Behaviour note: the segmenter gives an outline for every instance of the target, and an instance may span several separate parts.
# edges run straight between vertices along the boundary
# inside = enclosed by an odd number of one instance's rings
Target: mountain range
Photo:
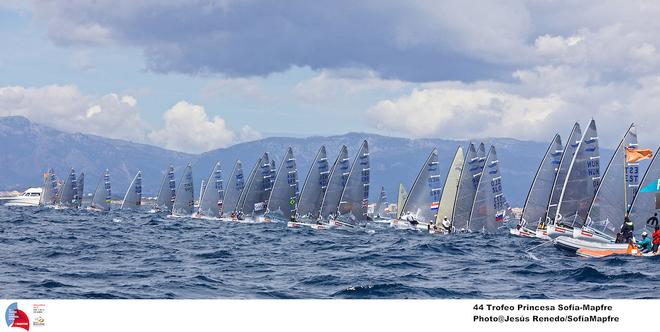
[[[371,164],[371,200],[376,198],[381,186],[385,187],[390,201],[395,202],[399,183],[403,182],[408,190],[433,147],[438,148],[441,173],[446,174],[458,145],[467,147],[468,141],[441,139],[410,139],[363,133],[350,133],[333,136],[316,136],[304,138],[284,137],[269,137],[199,154],[191,154],[173,151],[149,145],[85,134],[64,132],[31,122],[23,116],[0,117],[0,190],[22,190],[28,187],[41,185],[42,174],[51,166],[61,178],[72,168],[85,172],[85,192],[93,191],[104,169],[110,169],[113,196],[121,197],[135,173],[141,169],[143,173],[143,190],[146,195],[154,195],[157,191],[165,169],[170,163],[179,171],[190,162],[193,167],[196,195],[202,179],[207,179],[214,163],[220,161],[227,178],[237,158],[241,160],[246,174],[251,170],[258,157],[266,150],[278,164],[289,145],[293,148],[299,171],[301,186],[312,161],[321,145],[326,145],[329,163],[333,163],[341,145],[347,145],[350,154],[354,154],[362,140],[366,139],[369,144]],[[512,206],[522,206],[537,167],[547,147],[547,143],[519,140],[507,138],[488,138],[479,140],[495,146],[499,157],[505,195]],[[612,152],[605,150],[602,157]]]

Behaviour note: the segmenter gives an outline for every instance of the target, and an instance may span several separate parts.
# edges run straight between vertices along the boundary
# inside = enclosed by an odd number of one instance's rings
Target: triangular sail
[[[590,124],[584,133],[569,168],[559,201],[555,221],[560,224],[567,225],[577,228],[582,227],[586,221],[588,212],[596,191],[600,182],[599,150],[598,143],[598,139],[595,121],[591,120]]]
[[[340,215],[351,220],[355,217],[355,221],[367,221],[367,214],[370,180],[370,168],[368,142],[364,140],[355,158],[347,179],[341,196],[338,210]]]
[[[172,211],[173,203],[174,203],[176,190],[174,174],[174,168],[171,164],[167,169],[163,177],[157,198],[154,206],[156,210],[158,210],[169,213]]]
[[[90,207],[96,209],[105,211],[110,210],[111,194],[111,189],[109,175],[109,171],[110,170],[106,169],[96,188],[91,200]]]
[[[440,179],[438,157],[438,151],[434,148],[422,166],[412,186],[407,199],[404,204],[403,209],[403,215],[410,214],[414,216],[416,220],[423,222],[434,222],[436,218],[438,208],[442,189],[440,186]]]
[[[457,149],[453,160],[444,183],[440,204],[436,219],[436,225],[440,225],[443,218],[447,217],[448,219],[452,217],[457,196],[461,173],[462,173],[465,160],[463,150],[460,145]]]
[[[624,135],[613,155],[604,173],[588,213],[587,226],[613,238],[615,237],[627,211],[627,206],[623,206],[631,203],[636,193],[639,186],[639,163],[626,163],[626,157],[625,148],[637,148],[637,132],[633,123]]]
[[[59,205],[65,207],[75,207],[77,203],[74,201],[77,196],[77,184],[75,170],[71,169],[69,174],[65,180],[63,185],[61,186],[58,194],[59,200]]]
[[[656,213],[660,212],[660,193],[656,193],[638,192],[632,201],[629,216],[633,222],[635,231],[638,232],[647,231],[650,235],[654,230],[654,225],[647,224],[646,221]],[[651,184],[656,184],[655,187],[660,188],[660,158],[658,155],[660,154],[660,148],[658,148],[655,153],[640,183],[643,188]]]
[[[131,182],[124,197],[121,207],[122,210],[126,209],[133,210],[139,209],[141,205],[142,197],[142,174],[139,170]]]
[[[557,209],[567,175],[572,161],[581,140],[582,132],[579,124],[575,122],[568,139],[564,144],[556,177],[555,178],[551,195],[547,210],[546,223],[554,222],[557,211]]]
[[[240,206],[240,210],[246,215],[253,215],[265,213],[266,206],[272,185],[272,170],[271,172],[272,165],[267,152],[262,155],[257,162],[251,173],[246,186],[241,197]]]
[[[499,162],[496,152],[495,147],[491,146],[490,150],[486,158],[485,166],[480,177],[471,213],[468,227],[472,231],[481,231],[490,233],[494,233],[503,225],[506,206],[506,202],[502,190],[502,184],[501,175],[499,171]]]
[[[310,168],[300,194],[297,209],[298,214],[302,217],[312,219],[318,219],[320,212],[320,208],[324,193],[327,187],[330,172],[325,146],[321,146]]]
[[[457,230],[467,230],[467,228],[478,183],[481,172],[480,159],[477,154],[474,144],[470,143],[465,157],[465,161],[461,173],[459,181],[457,195],[453,210],[453,215],[450,220],[453,227]]]
[[[332,167],[328,182],[328,185],[323,198],[320,211],[322,218],[326,219],[331,214],[336,214],[339,204],[342,192],[343,192],[350,169],[350,161],[348,157],[347,146],[342,146],[336,160]]]
[[[405,188],[403,184],[404,183],[400,183],[397,200],[397,212],[396,217],[398,220],[401,216],[403,211],[403,206],[408,196],[408,193]]]
[[[56,204],[57,192],[57,179],[55,175],[54,171],[51,167],[44,175],[43,183],[42,188],[42,194],[40,197],[40,205],[44,206],[48,206]]]
[[[237,205],[244,188],[245,188],[245,182],[243,170],[241,161],[237,160],[230,176],[226,187],[225,188],[223,207],[222,212],[221,210],[222,216],[232,212],[237,210]]]
[[[188,164],[184,170],[180,181],[176,190],[174,203],[172,209],[172,215],[179,216],[187,216],[192,214],[194,209],[194,186],[192,170],[191,164]]]
[[[76,198],[77,202],[77,206],[75,206],[79,208],[81,207],[84,196],[85,172],[81,172],[78,177],[76,182],[77,184],[77,196]]]
[[[562,144],[560,135],[556,134],[549,145],[536,173],[526,199],[520,221],[519,225],[527,227],[528,229],[535,230],[541,222],[545,222],[547,215],[547,210],[552,192],[555,179],[557,175],[562,154]]]
[[[377,217],[384,217],[386,214],[385,210],[387,207],[387,194],[386,194],[384,186],[381,186],[381,190],[377,201],[374,207],[373,215]]]
[[[205,183],[203,192],[200,199],[198,213],[208,217],[220,217],[224,203],[224,196],[225,192],[223,182],[223,174],[220,162],[217,162],[211,172],[208,179]]]
[[[299,193],[298,188],[298,179],[296,161],[291,147],[289,147],[281,163],[274,180],[267,206],[267,212],[279,215],[282,218],[288,220],[293,215],[295,216]]]

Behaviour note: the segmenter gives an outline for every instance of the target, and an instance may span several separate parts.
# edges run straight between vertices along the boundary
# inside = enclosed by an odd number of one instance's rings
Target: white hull
[[[427,231],[433,227],[429,227],[429,224],[427,223],[420,222],[414,225],[412,224],[408,221],[407,220],[393,219],[390,223],[390,227],[397,228],[395,229],[410,230]]]

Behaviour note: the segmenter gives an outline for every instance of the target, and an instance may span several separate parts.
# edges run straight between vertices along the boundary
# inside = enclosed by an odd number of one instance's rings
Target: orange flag
[[[628,148],[626,148],[626,162],[631,163],[637,162],[641,160],[653,158],[653,151],[650,149]]]

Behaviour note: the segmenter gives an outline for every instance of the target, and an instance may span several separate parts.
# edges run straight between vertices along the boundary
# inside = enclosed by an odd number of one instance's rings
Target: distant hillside
[[[325,137],[318,136],[305,138],[271,137],[211,151],[198,155],[176,152],[152,146],[90,135],[66,133],[33,123],[22,117],[0,117],[0,190],[20,190],[40,184],[42,173],[49,167],[53,167],[58,175],[63,176],[72,167],[86,172],[86,192],[92,192],[104,168],[110,168],[114,196],[121,196],[137,170],[143,170],[143,185],[145,194],[150,195],[156,192],[161,180],[163,169],[170,163],[179,169],[192,161],[197,192],[201,180],[207,178],[213,164],[217,161],[221,162],[227,177],[236,159],[242,159],[246,173],[250,170],[260,154],[266,151],[279,163],[287,147],[293,147],[300,173],[300,181],[303,182],[313,158],[322,144],[326,146],[330,163],[334,162],[340,146],[345,143],[349,148],[349,154],[353,155],[363,139],[368,139],[371,161],[371,196],[375,198],[381,185],[385,186],[390,200],[395,201],[399,181],[409,189],[421,166],[433,147],[437,147],[439,151],[441,171],[445,174],[458,145],[466,146],[468,142],[440,139],[410,139],[355,133]],[[546,148],[546,143],[497,138],[484,141],[496,146],[502,169],[504,193],[513,206],[522,206],[534,173]],[[604,150],[603,160],[608,160],[611,151]]]

